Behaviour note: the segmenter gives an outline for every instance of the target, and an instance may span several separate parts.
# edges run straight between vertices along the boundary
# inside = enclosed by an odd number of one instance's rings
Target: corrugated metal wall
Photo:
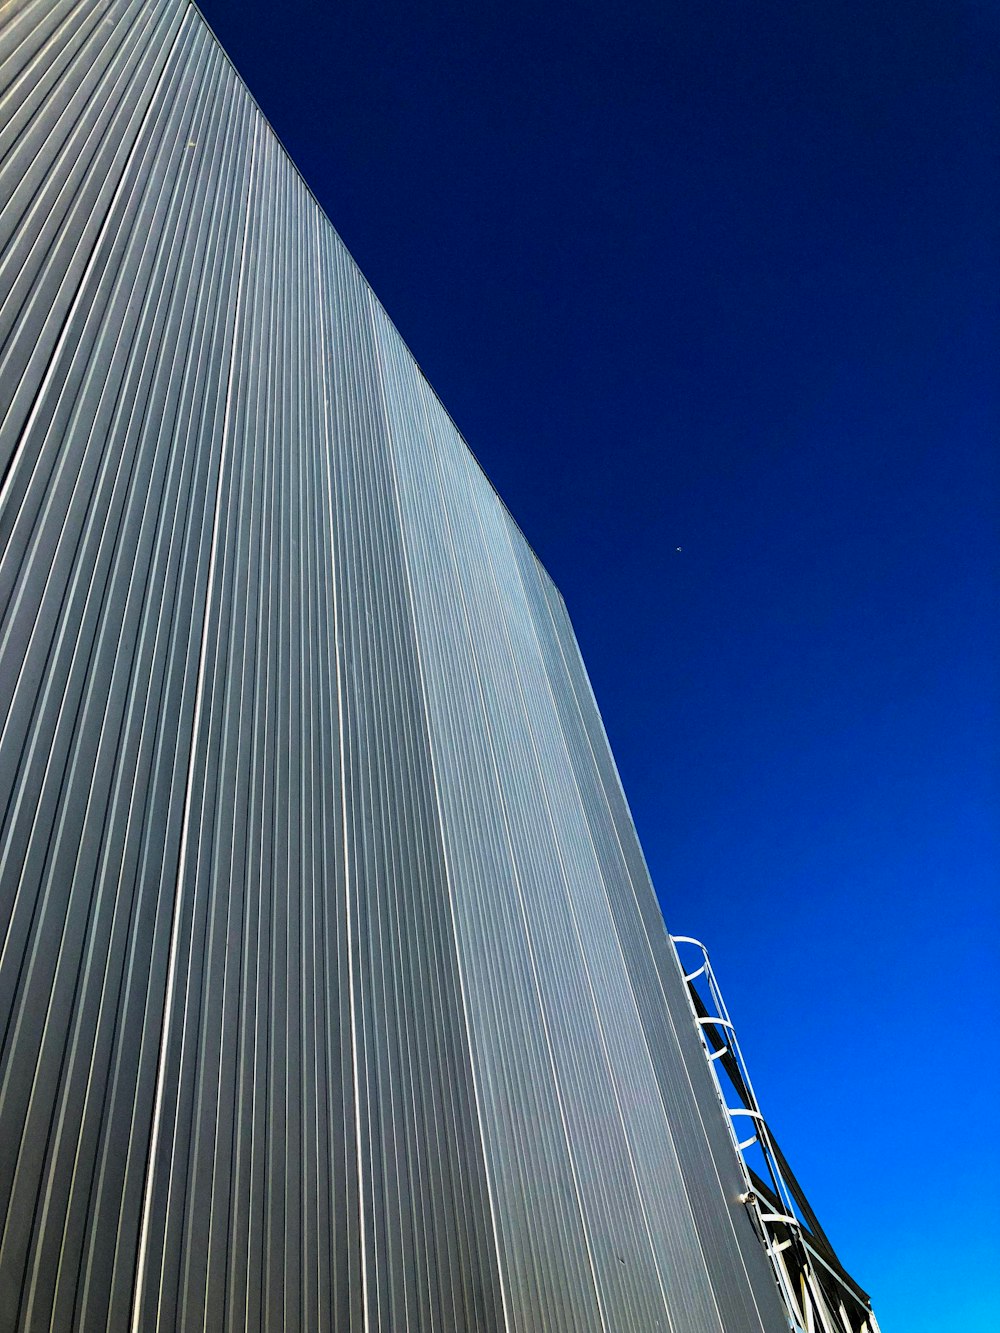
[[[738,1168],[568,619],[558,596],[196,10],[181,0],[6,0],[0,25],[0,1329],[670,1330],[674,1333],[775,1333],[785,1326],[766,1259],[738,1203]]]

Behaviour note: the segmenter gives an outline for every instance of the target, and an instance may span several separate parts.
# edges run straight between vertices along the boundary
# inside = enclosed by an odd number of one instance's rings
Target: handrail
[[[703,942],[690,936],[669,936],[674,945],[692,945],[702,953],[702,965],[687,973],[680,965],[696,1027],[723,1106],[728,1115],[731,1134],[749,1188],[739,1199],[748,1207],[769,1259],[793,1329],[832,1330],[843,1328],[849,1333],[880,1333],[867,1296],[842,1267],[768,1127],[757,1101],[737,1036]],[[753,1169],[744,1154],[757,1143],[772,1183],[768,1186]],[[733,1090],[745,1105],[731,1108],[717,1068],[724,1068]],[[734,1128],[739,1117],[752,1120],[755,1133],[741,1141]],[[708,1000],[693,983],[703,976]],[[849,1297],[850,1311],[842,1297]],[[805,1224],[795,1210],[801,1211]]]

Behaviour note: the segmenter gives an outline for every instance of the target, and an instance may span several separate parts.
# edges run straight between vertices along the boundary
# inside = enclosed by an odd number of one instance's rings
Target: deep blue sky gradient
[[[204,0],[203,9],[443,400],[567,598],[670,929],[709,943],[767,1115],[844,1261],[871,1292],[885,1333],[993,1333],[1000,1325],[996,1200],[998,780],[997,460],[1000,260],[1000,10],[994,0],[799,0],[663,0],[659,3],[323,3]]]

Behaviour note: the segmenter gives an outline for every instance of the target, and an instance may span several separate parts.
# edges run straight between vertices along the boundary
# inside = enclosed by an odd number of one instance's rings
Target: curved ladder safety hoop
[[[791,1190],[801,1191],[791,1175],[791,1189],[782,1170],[784,1159],[774,1144],[756,1098],[735,1029],[713,971],[706,946],[693,936],[669,936],[674,946],[691,945],[701,953],[701,964],[688,972],[677,957],[694,1020],[724,1110],[747,1186],[739,1200],[747,1206],[768,1257],[793,1333],[880,1333],[868,1299],[844,1272],[838,1273],[813,1245],[827,1242],[820,1230],[818,1242],[796,1213]],[[755,1175],[746,1158],[746,1151],[757,1143],[771,1180],[758,1182],[769,1198],[758,1195]],[[729,1056],[725,1069],[737,1096],[745,1101],[745,1106],[731,1107],[718,1072],[718,1062]],[[735,1126],[740,1117],[750,1119],[756,1132],[740,1141]],[[851,1297],[851,1315],[838,1293],[842,1290]],[[694,985],[702,977],[711,1004]],[[811,1227],[815,1220],[806,1200],[801,1200]],[[818,1268],[826,1272],[826,1286],[820,1279]],[[831,1276],[839,1286],[830,1288]],[[834,1265],[840,1264],[830,1250]]]

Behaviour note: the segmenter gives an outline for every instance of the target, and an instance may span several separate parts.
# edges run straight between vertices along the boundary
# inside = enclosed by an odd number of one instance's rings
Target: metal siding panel
[[[0,1327],[611,1330],[732,1333],[783,1328],[771,1274],[745,1212],[732,1204],[739,1171],[563,604],[196,10],[182,0],[39,0],[2,7],[0,40],[0,1010]]]
[[[730,1134],[718,1112],[718,1095],[711,1080],[671,944],[666,933],[565,606],[531,551],[515,539],[523,577],[532,599],[551,678],[561,682],[555,693],[581,796],[586,802],[589,826],[599,852],[614,923],[628,966],[635,1002],[641,1014],[672,1134],[685,1141],[678,1158],[726,1327],[770,1327],[782,1317],[772,1272],[745,1209],[734,1202],[745,1187]],[[720,1188],[727,1207],[719,1208]]]
[[[451,899],[460,938],[459,957],[469,949],[460,926],[473,912],[478,918],[464,972],[466,1013],[488,1011],[487,1022],[473,1031],[503,1037],[507,1028],[516,1034],[503,1051],[487,1054],[488,1067],[480,1070],[480,1088],[503,1080],[509,1123],[513,1106],[519,1106],[524,1120],[511,1126],[520,1141],[508,1155],[509,1170],[518,1169],[521,1205],[511,1217],[511,1184],[500,1174],[493,1188],[504,1195],[495,1210],[519,1251],[518,1272],[507,1277],[524,1294],[509,1300],[516,1327],[533,1310],[522,1326],[585,1327],[597,1317],[593,1285],[554,1088],[521,913],[511,894],[512,865],[499,784],[480,693],[466,672],[475,658],[474,642],[455,620],[455,609],[465,601],[454,564],[442,546],[442,509],[434,467],[434,444],[421,409],[423,396],[409,358],[400,366],[402,348],[395,337],[386,340],[393,363],[391,402],[396,465],[424,680],[435,759],[435,785],[445,835]],[[464,691],[458,715],[451,707],[451,727],[435,748],[436,710],[448,708],[458,690]],[[531,1175],[550,1186],[538,1193],[536,1212],[526,1209]],[[467,876],[478,890],[470,902],[465,884]],[[498,1132],[488,1116],[481,1133]],[[557,1200],[570,1209],[568,1229]],[[398,400],[409,389],[409,402]]]

